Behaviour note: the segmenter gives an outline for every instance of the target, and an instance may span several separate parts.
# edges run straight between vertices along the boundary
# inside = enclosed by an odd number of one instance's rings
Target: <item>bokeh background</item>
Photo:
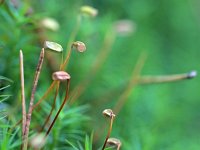
[[[30,96],[33,78],[41,47],[44,40],[54,41],[62,45],[64,49],[63,55],[66,56],[71,34],[79,30],[73,40],[86,43],[87,49],[84,53],[80,53],[73,51],[68,65],[66,71],[70,73],[71,77],[71,91],[77,94],[74,103],[68,104],[52,132],[52,136],[48,141],[45,147],[52,146],[52,140],[58,140],[58,142],[53,142],[54,149],[65,149],[70,145],[64,140],[66,139],[77,145],[77,141],[84,143],[85,135],[94,132],[94,138],[93,145],[94,149],[101,147],[106,135],[107,120],[102,116],[102,111],[107,108],[114,109],[120,98],[127,90],[127,86],[132,78],[132,73],[135,68],[139,58],[141,58],[144,65],[141,69],[140,75],[168,75],[188,72],[192,70],[200,71],[199,67],[200,45],[200,1],[196,0],[134,0],[130,1],[126,0],[108,0],[104,1],[78,0],[71,1],[67,0],[46,0],[24,1],[13,0],[11,1],[6,1],[0,5],[0,75],[4,76],[12,80],[11,87],[0,91],[2,95],[11,95],[6,101],[0,104],[9,109],[10,120],[8,124],[15,124],[20,117],[21,110],[20,105],[19,58],[19,50],[22,49],[24,53],[26,97]],[[121,105],[121,109],[115,119],[111,136],[121,140],[123,150],[180,150],[184,149],[193,150],[200,150],[200,133],[200,112],[199,114],[200,103],[199,98],[200,80],[198,76],[193,79],[168,83],[137,85],[132,85],[130,92],[124,99],[124,105]],[[51,83],[51,76],[52,72],[58,70],[62,54],[51,52],[46,52],[48,56],[45,61],[41,74],[37,91],[37,99],[41,97]],[[50,96],[49,100],[42,105],[42,110],[36,113],[32,125],[33,131],[43,123],[41,117],[47,115],[52,98]],[[99,14],[95,17],[81,16],[81,21],[77,29],[77,18],[80,14],[80,7],[84,5],[88,5],[97,9]],[[54,31],[44,28],[40,23],[43,19],[49,17],[55,19],[60,27]],[[116,23],[124,19],[131,27],[127,34],[121,34],[116,31]],[[63,96],[62,90],[65,90],[64,85],[60,92],[57,106],[59,105]],[[0,86],[6,85],[5,81],[1,81]],[[146,60],[142,57],[146,54]]]

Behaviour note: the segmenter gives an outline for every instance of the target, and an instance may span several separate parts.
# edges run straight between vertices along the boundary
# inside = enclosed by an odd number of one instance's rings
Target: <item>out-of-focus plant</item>
[[[170,72],[183,72],[195,67],[189,63],[183,63],[182,54],[187,53],[184,58],[190,58],[189,54],[193,56],[193,51],[189,52],[183,50],[190,49],[186,42],[191,44],[194,40],[189,38],[191,34],[195,35],[194,28],[187,29],[189,20],[180,26],[177,23],[181,17],[185,18],[189,13],[183,17],[184,12],[177,5],[185,7],[184,3],[174,2],[170,12],[172,16],[167,16],[166,5],[159,3],[159,8],[155,3],[136,1],[126,3],[109,1],[105,4],[98,1],[92,2],[96,8],[75,2],[62,1],[58,3],[54,1],[43,1],[39,3],[35,1],[23,1],[13,0],[0,2],[0,55],[0,74],[7,77],[0,78],[8,84],[0,83],[1,101],[0,105],[1,123],[1,149],[19,149],[24,144],[24,150],[27,146],[37,149],[43,148],[72,149],[97,149],[103,140],[102,124],[101,118],[97,117],[101,109],[110,106],[118,117],[115,123],[115,127],[112,132],[113,136],[121,139],[110,138],[113,118],[111,116],[110,129],[104,142],[103,149],[120,149],[121,145],[125,149],[139,147],[146,149],[156,149],[168,144],[165,139],[175,135],[174,139],[182,139],[188,136],[181,136],[183,130],[178,125],[182,125],[191,131],[190,126],[197,125],[195,117],[188,116],[188,120],[181,117],[188,108],[180,96],[195,90],[188,90],[189,83],[180,83],[171,85],[165,84],[163,89],[160,84],[158,89],[149,84],[174,82],[194,78],[197,74],[196,70],[189,73],[166,75]],[[31,88],[31,83],[37,61],[40,46],[54,51],[46,51],[43,69],[37,91],[35,94],[35,88]],[[23,47],[25,69],[22,72],[22,63],[18,63],[18,52]],[[26,113],[27,103],[27,98],[33,89],[35,103],[31,102],[28,113]],[[65,70],[70,73],[70,92],[68,82],[59,83],[66,77]],[[135,60],[143,49],[148,49],[148,61],[143,53],[136,62]],[[193,139],[198,134],[190,132],[192,137],[188,146],[195,145]],[[169,103],[172,110],[170,115],[164,106]],[[20,93],[19,69],[21,65],[21,83],[22,93]],[[180,143],[170,143],[170,147],[181,147]],[[81,57],[75,57],[81,53],[74,53],[73,49],[83,53]],[[86,136],[95,128],[94,136]],[[176,100],[172,101],[173,97],[180,99],[181,104]],[[15,83],[10,87],[10,82],[9,77]],[[167,135],[160,131],[167,128]],[[61,45],[49,41],[61,41]],[[78,106],[89,102],[90,106]],[[59,81],[52,81],[51,76],[54,71],[53,80],[59,79]],[[171,0],[164,3],[171,6]],[[22,108],[19,98],[22,94]],[[22,133],[19,127],[22,120]],[[189,115],[196,112],[194,108]],[[126,131],[121,130],[122,126],[127,129]],[[153,75],[142,75],[146,72]],[[190,118],[192,123],[187,125]],[[176,14],[174,10],[182,12]],[[177,41],[183,39],[181,44]],[[27,127],[26,135],[23,133]],[[29,119],[32,114],[34,119]],[[190,35],[187,39],[185,34]],[[66,10],[65,14],[60,12]],[[161,73],[165,75],[154,75]],[[84,113],[89,110],[88,115]],[[194,58],[190,63],[195,62]],[[128,129],[133,132],[126,132]],[[76,41],[78,39],[85,42]],[[65,43],[67,47],[62,47]],[[182,91],[179,95],[177,91]],[[197,105],[189,102],[193,106]],[[176,107],[177,103],[181,107]],[[30,134],[27,133],[30,128]]]

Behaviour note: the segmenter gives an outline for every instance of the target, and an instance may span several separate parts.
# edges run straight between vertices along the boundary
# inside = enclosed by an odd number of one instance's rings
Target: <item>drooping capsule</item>
[[[84,43],[80,41],[77,41],[72,44],[72,48],[73,48],[80,52],[84,52],[86,49],[86,47]]]
[[[108,118],[115,117],[115,115],[111,109],[106,109],[101,113],[106,117],[110,117]]]
[[[121,145],[121,141],[119,139],[115,138],[110,138],[107,140],[107,144],[111,146],[115,146],[119,148]]]
[[[69,74],[67,72],[63,71],[56,71],[58,72],[54,72],[52,75],[52,79],[56,81],[62,81],[69,80],[71,78]]]

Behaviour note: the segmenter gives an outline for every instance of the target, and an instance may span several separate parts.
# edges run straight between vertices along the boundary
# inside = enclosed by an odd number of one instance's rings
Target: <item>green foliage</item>
[[[125,0],[90,1],[86,0],[69,1],[63,0],[58,1],[48,0],[39,1],[5,1],[0,4],[0,124],[0,149],[19,149],[21,144],[21,124],[10,130],[21,118],[20,82],[19,69],[19,50],[22,49],[24,54],[25,88],[26,104],[28,108],[31,89],[39,54],[45,40],[54,41],[62,45],[64,54],[59,54],[49,51],[45,51],[45,60],[37,88],[35,102],[39,100],[47,90],[52,81],[51,76],[54,71],[58,71],[62,60],[62,55],[65,57],[69,51],[70,44],[75,41],[83,41],[88,49],[83,53],[79,53],[73,50],[68,64],[65,70],[71,75],[70,95],[70,101],[74,98],[74,103],[68,103],[61,112],[45,144],[44,149],[81,149],[88,150],[101,148],[103,142],[106,135],[105,120],[102,116],[101,111],[108,108],[114,108],[120,97],[124,93],[127,86],[132,77],[132,72],[135,68],[138,58],[144,50],[148,56],[140,75],[162,75],[184,73],[194,69],[200,71],[199,67],[200,45],[198,0],[185,1],[187,0],[150,1],[138,0],[131,1]],[[127,97],[121,111],[116,116],[111,135],[121,140],[122,144],[122,149],[127,150],[155,150],[159,149],[170,150],[176,150],[189,149],[196,150],[200,148],[198,139],[200,138],[199,129],[199,96],[198,92],[200,78],[163,84],[137,85]],[[51,108],[55,91],[55,87],[37,109],[33,111],[31,126],[30,139],[42,126]],[[124,19],[131,21],[134,27],[132,33],[126,36],[121,36],[114,32],[116,21]],[[98,10],[98,15],[92,18],[80,15],[80,8],[84,5],[92,6]],[[53,18],[59,25],[59,30],[52,30],[41,25],[41,21],[48,17]],[[61,87],[56,102],[56,106],[50,119],[52,121],[64,98],[65,88],[64,83]],[[94,130],[94,135],[88,136]]]
[[[86,134],[85,141],[85,150],[92,150],[92,145],[93,141],[92,140],[93,136],[93,132],[90,137],[87,135]]]
[[[0,148],[3,150],[11,149],[15,149],[17,147],[21,144],[21,140],[18,138],[18,134],[20,130],[20,128],[19,127],[14,130],[15,131],[10,130],[11,126],[11,124],[9,120],[8,121],[9,115],[9,107],[6,103],[6,102],[10,97],[11,95],[6,94],[2,94],[1,95],[2,91],[7,91],[10,86],[14,82],[8,78],[1,76],[0,77]]]
[[[93,138],[93,132],[90,137],[87,135],[85,137],[85,141],[84,146],[82,145],[81,144],[78,140],[78,142],[76,141],[77,144],[73,143],[72,143],[66,139],[67,145],[68,143],[71,147],[72,148],[75,150],[92,150]]]

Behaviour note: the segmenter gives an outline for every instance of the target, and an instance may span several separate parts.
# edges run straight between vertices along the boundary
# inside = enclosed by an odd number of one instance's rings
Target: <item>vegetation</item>
[[[170,150],[178,150],[187,149],[198,150],[200,137],[199,130],[199,107],[200,103],[198,91],[200,87],[198,78],[199,64],[198,60],[200,43],[198,10],[198,0],[184,1],[177,0],[159,1],[154,0],[150,1],[139,0],[129,1],[90,1],[86,0],[68,1],[64,0],[56,1],[51,0],[35,1],[27,1],[13,0],[9,1],[1,0],[0,5],[0,137],[0,149],[4,150],[13,149],[57,149],[90,150],[94,149],[151,150],[163,149]]]

